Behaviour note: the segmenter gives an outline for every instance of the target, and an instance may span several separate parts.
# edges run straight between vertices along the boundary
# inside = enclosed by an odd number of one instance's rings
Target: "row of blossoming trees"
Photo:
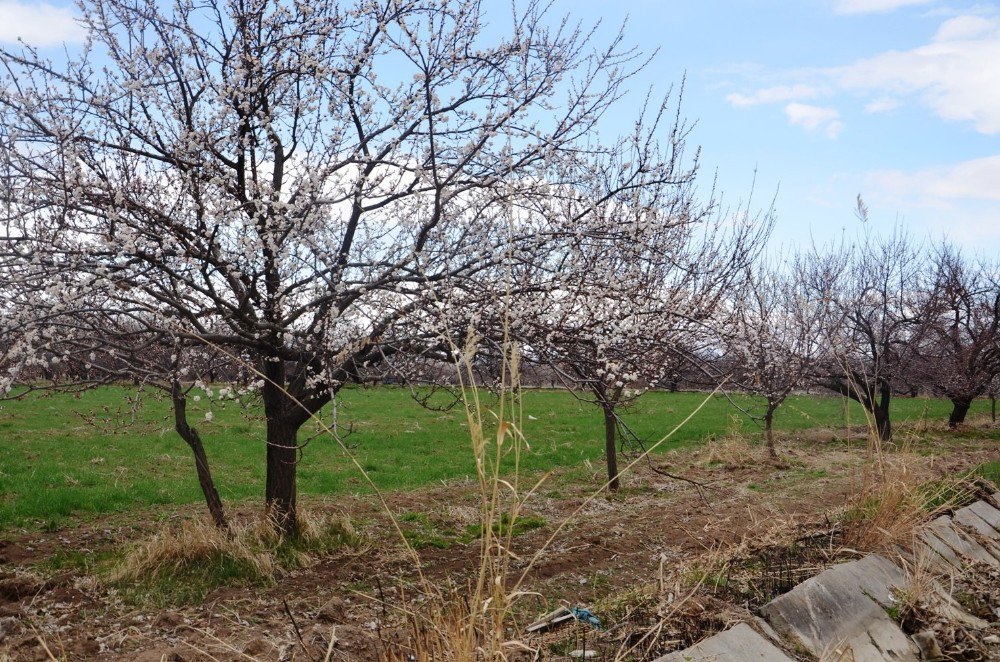
[[[775,454],[771,432],[774,413],[793,390],[822,388],[860,402],[880,440],[892,438],[890,407],[894,395],[923,393],[949,399],[953,406],[948,422],[951,428],[963,423],[973,400],[987,394],[995,398],[1000,372],[1000,271],[995,263],[968,256],[945,241],[922,247],[899,232],[889,237],[866,236],[850,249],[811,250],[780,269],[759,264],[723,317],[717,372],[730,374],[743,389],[762,396],[761,418],[771,454]]]
[[[676,109],[677,97],[648,98],[629,135],[604,140],[599,130],[646,61],[617,36],[603,46],[582,26],[550,16],[534,1],[507,17],[505,33],[487,25],[477,0],[359,0],[353,3],[179,2],[168,7],[152,0],[88,0],[81,8],[90,39],[80,54],[52,63],[27,46],[0,52],[0,169],[4,226],[0,233],[0,390],[14,398],[36,389],[79,389],[126,381],[169,394],[177,432],[191,448],[210,513],[221,527],[226,521],[200,434],[186,412],[189,397],[260,398],[266,420],[266,502],[282,531],[296,532],[296,475],[302,425],[332,401],[344,384],[388,377],[413,383],[447,379],[446,365],[472,334],[484,375],[502,359],[504,339],[517,341],[523,358],[599,407],[604,415],[610,480],[615,487],[619,410],[644,390],[676,384],[680,374],[695,372],[703,384],[722,381],[764,395],[768,432],[776,408],[791,390],[820,384],[862,402],[888,438],[890,397],[904,384],[930,389],[956,402],[955,422],[997,374],[997,273],[945,246],[920,254],[901,237],[803,256],[793,267],[771,268],[761,260],[771,218],[747,205],[725,208],[712,191],[697,191],[698,155],[685,152],[689,130]]]

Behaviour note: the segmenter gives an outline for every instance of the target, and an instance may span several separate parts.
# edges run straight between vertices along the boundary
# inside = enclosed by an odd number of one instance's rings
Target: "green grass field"
[[[16,525],[56,526],[70,515],[102,514],[165,504],[183,504],[201,501],[190,450],[173,431],[167,402],[147,396],[133,423],[125,389],[106,388],[74,396],[64,394],[4,403],[0,412],[0,528]],[[354,426],[346,442],[381,489],[407,489],[473,475],[473,462],[461,408],[445,412],[424,409],[403,389],[382,387],[375,389],[350,388],[340,394],[340,426]],[[525,432],[532,449],[521,464],[529,472],[602,460],[603,427],[598,410],[561,391],[531,390],[524,393]],[[205,402],[194,403],[189,414],[201,432],[221,495],[227,502],[262,498],[264,475],[264,436],[258,410],[243,413],[232,403],[222,409],[213,404],[213,421],[202,420]],[[318,436],[306,447],[299,471],[299,494],[312,495],[364,492],[367,488],[344,452],[330,438]],[[645,440],[658,440],[700,404],[704,393],[649,393],[625,414],[626,421]],[[775,418],[778,430],[844,426],[846,410],[853,424],[864,423],[860,409],[835,397],[801,396],[791,397]],[[722,396],[713,398],[662,450],[725,434],[740,413]],[[895,423],[945,419],[950,405],[943,400],[899,398],[894,405]],[[308,424],[299,440],[309,438],[318,428]],[[984,414],[988,405],[978,402],[971,415]],[[744,421],[743,432],[757,434],[755,426]]]

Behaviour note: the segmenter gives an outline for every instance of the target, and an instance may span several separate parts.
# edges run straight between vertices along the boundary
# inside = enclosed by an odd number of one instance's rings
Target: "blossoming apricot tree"
[[[27,46],[0,51],[0,168],[4,173],[5,308],[12,312],[12,347],[5,387],[26,364],[75,366],[58,385],[86,385],[124,377],[158,385],[172,393],[178,431],[193,445],[208,502],[220,525],[225,522],[184,404],[206,361],[223,361],[242,389],[258,387],[266,419],[266,502],[282,531],[296,532],[296,468],[301,449],[297,430],[366,367],[424,339],[408,320],[442,292],[508,261],[532,265],[567,228],[536,215],[522,222],[508,223],[510,205],[524,205],[556,187],[600,192],[601,199],[658,185],[673,175],[670,162],[624,159],[626,141],[603,144],[593,138],[598,121],[622,97],[632,74],[646,62],[615,37],[606,48],[593,43],[592,32],[546,15],[544,3],[530,2],[512,13],[504,36],[488,31],[478,0],[360,0],[346,3],[255,0],[160,3],[153,0],[85,0],[80,7],[89,38],[82,53],[54,63]],[[614,164],[614,180],[601,180],[604,168],[585,169],[587,162]],[[595,213],[587,208],[574,218],[585,226]]]

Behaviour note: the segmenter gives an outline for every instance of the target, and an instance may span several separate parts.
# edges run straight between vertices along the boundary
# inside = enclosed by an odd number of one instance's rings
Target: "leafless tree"
[[[19,316],[18,362],[86,361],[89,351],[157,353],[168,360],[148,363],[148,378],[172,390],[179,431],[187,430],[184,389],[192,385],[191,357],[206,346],[257,371],[240,389],[258,387],[266,419],[266,502],[282,531],[296,532],[296,481],[300,426],[373,362],[384,362],[424,338],[411,336],[411,314],[443,297],[440,293],[507,260],[523,264],[566,228],[509,221],[508,209],[554,189],[601,189],[600,174],[565,165],[595,159],[618,169],[599,199],[661,183],[672,175],[671,163],[624,158],[628,140],[603,146],[593,139],[596,123],[623,94],[632,74],[646,62],[616,38],[605,48],[591,42],[591,32],[545,15],[545,4],[530,1],[511,14],[507,37],[487,38],[480,1],[391,0],[344,3],[207,2],[166,5],[152,0],[86,0],[80,7],[89,38],[82,55],[52,63],[28,47],[0,50],[0,116],[7,235],[1,245],[13,284],[5,298]],[[119,350],[108,339],[128,339]]]
[[[926,263],[926,275],[920,303],[920,322],[908,347],[911,368],[920,383],[928,385],[935,394],[948,398],[953,405],[948,424],[953,428],[963,422],[974,399],[986,393],[994,379],[1000,372],[1000,281],[994,265],[974,262],[948,243],[941,243],[934,247]]]
[[[827,351],[824,359],[819,363],[815,379],[818,384],[859,402],[870,416],[881,441],[891,440],[892,434],[890,407],[897,375],[901,369],[906,346],[912,335],[917,320],[916,293],[919,258],[909,239],[898,231],[888,238],[867,236],[847,253],[835,250],[822,253],[815,251],[810,257],[811,267],[807,273],[807,283],[815,299],[825,301],[829,307],[829,322],[825,339]]]

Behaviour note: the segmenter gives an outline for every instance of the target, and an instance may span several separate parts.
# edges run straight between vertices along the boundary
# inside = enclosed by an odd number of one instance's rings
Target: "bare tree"
[[[920,309],[920,323],[908,348],[911,368],[920,382],[929,385],[933,392],[949,399],[953,405],[948,424],[953,428],[962,423],[974,399],[984,395],[1000,370],[1000,284],[995,267],[970,260],[954,247],[942,242],[934,248],[927,261],[927,273]]]
[[[759,413],[754,409],[745,410],[751,417],[762,422],[769,454],[774,461],[778,459],[773,437],[773,416],[792,391],[807,384],[822,353],[822,341],[829,311],[826,301],[808,286],[803,274],[805,267],[800,263],[788,268],[763,264],[752,267],[721,325],[721,341],[734,384],[743,391],[763,397],[765,405]]]
[[[82,55],[53,64],[28,47],[0,51],[0,123],[3,134],[0,165],[7,174],[4,252],[14,262],[9,304],[21,313],[20,361],[86,361],[86,355],[112,338],[128,337],[130,351],[172,348],[146,378],[171,389],[192,379],[186,360],[205,345],[255,369],[266,420],[266,502],[282,531],[296,532],[296,475],[299,427],[373,362],[385,361],[421,338],[407,339],[410,315],[455,284],[509,259],[525,263],[555,231],[530,223],[510,225],[505,214],[513,199],[526,200],[560,184],[571,187],[561,162],[596,155],[619,166],[615,181],[633,191],[664,180],[671,164],[629,162],[591,139],[598,120],[623,95],[627,81],[644,62],[617,37],[605,48],[594,48],[588,31],[549,18],[535,1],[512,13],[507,37],[488,39],[479,1],[391,0],[353,3],[179,2],[169,7],[152,0],[85,0],[80,9],[90,36]],[[178,431],[188,430],[183,398],[174,398]]]
[[[832,251],[824,255],[816,251],[810,257],[812,264],[806,276],[814,298],[827,302],[830,309],[826,338],[828,352],[817,368],[816,382],[860,403],[871,417],[880,440],[886,441],[892,438],[890,407],[898,373],[902,368],[906,345],[910,339],[917,321],[916,292],[919,262],[917,253],[906,236],[898,232],[887,238],[867,236],[848,253]]]

